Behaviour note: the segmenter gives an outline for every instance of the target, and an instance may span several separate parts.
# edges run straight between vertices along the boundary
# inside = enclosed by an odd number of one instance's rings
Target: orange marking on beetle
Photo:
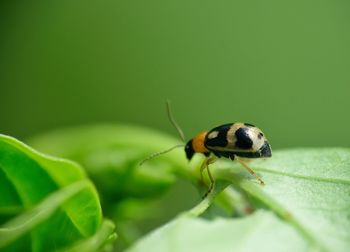
[[[192,146],[194,151],[198,153],[207,153],[210,151],[205,147],[204,142],[205,138],[207,134],[207,132],[202,132],[200,133],[192,139]]]

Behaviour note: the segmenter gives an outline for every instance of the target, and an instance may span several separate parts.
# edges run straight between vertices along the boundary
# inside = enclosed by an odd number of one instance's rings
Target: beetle
[[[166,153],[178,147],[184,147],[187,159],[190,161],[193,157],[195,153],[201,153],[206,157],[201,166],[200,171],[201,179],[204,183],[203,174],[204,169],[206,169],[211,183],[208,187],[208,192],[202,197],[206,197],[213,189],[215,182],[213,177],[209,169],[209,165],[215,162],[219,158],[223,157],[233,160],[237,160],[241,165],[247,169],[249,173],[255,177],[259,181],[261,185],[264,185],[263,180],[246,164],[245,159],[263,158],[268,158],[272,156],[272,152],[270,144],[261,130],[255,126],[249,123],[236,122],[220,125],[208,131],[205,131],[200,133],[191,139],[184,145],[176,145],[164,151],[156,153],[143,160],[140,164],[159,155]],[[172,115],[170,108],[170,102],[167,100],[167,113],[170,121],[177,130],[181,138],[185,143],[185,138],[181,129],[177,124]]]
[[[262,131],[254,125],[247,123],[235,122],[237,123],[231,123],[218,126],[209,131],[201,132],[193,138],[188,141],[185,146],[186,159],[191,160],[195,153],[201,153],[206,156],[206,158],[201,167],[200,171],[202,180],[203,180],[203,170],[207,168],[208,175],[211,182],[208,192],[209,193],[214,185],[214,180],[209,169],[209,164],[213,163],[218,158],[224,157],[232,160],[236,160],[242,164],[263,186],[264,184],[263,180],[245,163],[244,159],[261,158],[267,158],[272,156],[271,146],[270,145]],[[214,155],[211,158],[211,153]]]

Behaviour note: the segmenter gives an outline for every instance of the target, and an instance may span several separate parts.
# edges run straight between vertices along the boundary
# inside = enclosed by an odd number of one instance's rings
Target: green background
[[[0,9],[0,132],[22,138],[58,127],[100,122],[124,122],[148,126],[175,134],[166,117],[164,103],[166,98],[171,98],[175,116],[188,137],[222,123],[244,121],[258,125],[268,137],[274,149],[298,146],[349,146],[350,71],[350,2],[345,0],[319,1],[302,0],[290,1],[269,0],[263,1],[193,1],[189,0],[105,1],[80,0],[48,1],[1,1]]]

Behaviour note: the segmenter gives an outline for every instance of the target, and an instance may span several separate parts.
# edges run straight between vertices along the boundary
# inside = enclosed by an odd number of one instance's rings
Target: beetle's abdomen
[[[269,145],[261,130],[254,126],[250,124],[244,123],[232,123],[219,126],[215,128],[208,132],[204,142],[206,148],[213,153],[218,156],[229,157],[233,158],[233,154],[234,155],[250,158],[265,157],[271,156],[271,150]]]

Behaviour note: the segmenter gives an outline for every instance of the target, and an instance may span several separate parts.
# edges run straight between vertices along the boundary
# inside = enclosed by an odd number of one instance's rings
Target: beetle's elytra
[[[207,132],[202,132],[187,142],[185,149],[186,155],[189,160],[193,157],[194,153],[201,153],[208,157],[212,153],[219,158],[224,157],[234,160],[236,156],[239,157],[250,158],[271,157],[272,155],[271,148],[266,138],[260,129],[251,124],[245,123],[231,123],[219,126]]]

